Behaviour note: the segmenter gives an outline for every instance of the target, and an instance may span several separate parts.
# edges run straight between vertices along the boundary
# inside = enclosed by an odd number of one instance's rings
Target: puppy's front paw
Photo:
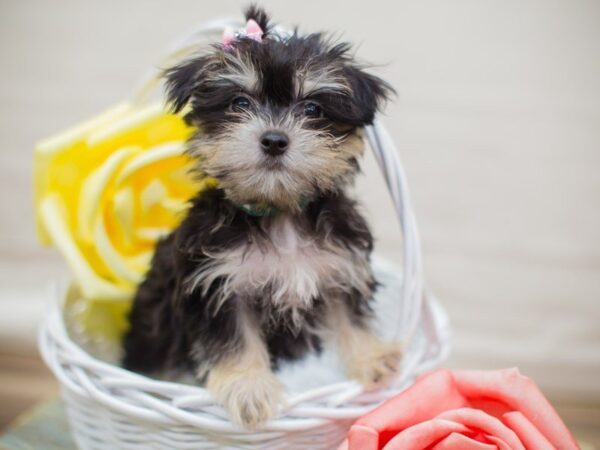
[[[361,352],[356,354],[349,371],[349,375],[356,379],[368,388],[372,388],[385,383],[398,372],[402,356],[401,348],[399,344],[395,342],[382,342],[378,340],[374,340]]]
[[[274,416],[277,412],[282,400],[283,390],[282,385],[270,371],[250,371],[227,374],[210,374],[207,384],[207,388],[228,411],[232,420],[246,428],[253,429],[263,424]]]

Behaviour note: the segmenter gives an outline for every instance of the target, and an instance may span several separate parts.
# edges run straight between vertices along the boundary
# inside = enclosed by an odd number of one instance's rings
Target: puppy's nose
[[[266,131],[261,137],[260,142],[262,150],[266,153],[272,156],[277,156],[283,154],[287,149],[289,145],[289,139],[284,133],[276,131]]]

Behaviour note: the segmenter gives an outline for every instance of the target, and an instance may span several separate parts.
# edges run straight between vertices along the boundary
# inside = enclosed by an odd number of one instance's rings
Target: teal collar
[[[265,204],[255,203],[251,203],[239,204],[233,203],[237,208],[243,211],[247,214],[251,216],[258,217],[274,217],[280,213],[280,209],[276,207]]]
[[[251,216],[258,217],[274,217],[278,215],[281,211],[280,209],[274,206],[269,205],[265,203],[248,203],[240,204],[232,202],[233,205],[242,211]],[[300,208],[304,208],[311,201],[307,198],[302,198],[299,204]]]

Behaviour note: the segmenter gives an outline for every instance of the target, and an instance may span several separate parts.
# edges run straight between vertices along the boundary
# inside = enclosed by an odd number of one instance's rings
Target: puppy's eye
[[[313,102],[309,102],[304,105],[304,113],[307,117],[316,118],[322,117],[322,111],[321,107],[317,104]]]
[[[245,97],[241,96],[237,96],[239,97],[234,98],[231,104],[231,109],[234,111],[241,111],[249,109],[251,104],[249,99]]]

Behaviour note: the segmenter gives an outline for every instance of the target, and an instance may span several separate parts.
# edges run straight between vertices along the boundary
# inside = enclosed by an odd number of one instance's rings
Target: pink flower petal
[[[513,430],[519,437],[527,449],[544,450],[556,450],[556,447],[551,444],[540,432],[521,412],[516,411],[505,414],[502,418],[505,424]]]
[[[390,443],[390,448],[409,448],[420,449],[424,446],[406,447],[406,440],[414,433],[434,433],[440,430],[439,424],[431,428],[434,417],[461,423],[470,430],[465,436],[483,444],[493,445],[502,450],[531,450],[544,449],[577,450],[579,447],[558,415],[534,383],[514,369],[499,371],[459,371],[455,373],[442,369],[419,377],[414,385],[396,397],[389,400],[356,422],[353,433],[349,434],[348,444],[343,450],[380,450]],[[448,436],[453,432],[461,434],[457,431],[448,431]],[[374,440],[378,434],[378,443]],[[439,443],[435,440],[431,445]]]
[[[389,441],[382,450],[421,450],[426,448],[444,438],[452,433],[466,433],[470,430],[464,425],[450,421],[436,418],[436,419],[425,421],[410,427],[402,431]]]
[[[474,440],[462,434],[453,433],[448,436],[432,447],[432,450],[498,450],[497,445],[484,443]]]
[[[468,405],[467,401],[456,388],[451,371],[446,370],[439,370],[419,377],[415,384],[397,396],[387,401],[370,413],[357,420],[356,424],[367,426],[375,430],[380,434],[380,448],[400,431],[415,424],[429,420],[441,413],[450,409],[461,408]]]
[[[379,434],[373,428],[366,426],[354,424],[351,428],[348,434],[348,441],[350,444],[345,447],[341,446],[338,450],[342,450],[345,448],[349,450],[378,450]]]
[[[485,439],[489,442],[490,442],[494,444],[498,450],[514,450],[507,443],[500,438],[499,438],[495,436],[485,435]],[[529,450],[538,450],[536,449],[526,449]]]
[[[563,450],[574,450],[578,449],[577,443],[556,412],[533,381],[521,375],[516,368],[497,371],[455,371],[454,376],[456,385],[461,393],[469,399],[479,399],[486,398],[499,400],[509,406],[511,410],[520,411],[540,432],[552,445]]]
[[[480,430],[486,434],[496,437],[507,443],[509,449],[514,450],[526,450],[523,444],[519,439],[515,432],[510,429],[500,420],[480,410],[469,408],[463,408],[461,409],[453,410],[440,414],[437,418],[451,421],[462,424],[472,429]]]

